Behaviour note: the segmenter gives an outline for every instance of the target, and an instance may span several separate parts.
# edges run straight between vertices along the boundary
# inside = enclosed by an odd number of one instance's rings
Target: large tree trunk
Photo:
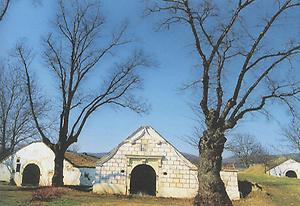
[[[195,199],[195,205],[200,206],[232,206],[231,200],[229,198],[225,189],[223,181],[221,180],[220,173],[222,166],[222,154],[226,140],[223,130],[215,129],[211,130],[209,129],[204,132],[202,137],[199,143],[199,154],[198,177],[198,184],[199,182],[198,193]]]
[[[54,174],[52,180],[52,186],[56,187],[60,187],[64,185],[63,178],[63,167],[64,155],[65,151],[58,150],[56,151],[55,151],[54,168]]]

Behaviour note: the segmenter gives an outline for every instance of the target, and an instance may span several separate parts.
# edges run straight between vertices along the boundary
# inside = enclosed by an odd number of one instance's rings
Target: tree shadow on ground
[[[253,184],[251,182],[247,181],[238,181],[238,187],[241,194],[242,199],[243,198],[248,196],[252,191],[252,186]]]
[[[83,192],[91,192],[93,188],[92,186],[88,186],[76,185],[65,185],[65,187],[75,190]]]
[[[261,185],[257,183],[253,183],[245,180],[246,181],[238,181],[238,187],[241,194],[241,197],[244,198],[248,196],[252,191],[262,191],[262,189],[263,189]]]

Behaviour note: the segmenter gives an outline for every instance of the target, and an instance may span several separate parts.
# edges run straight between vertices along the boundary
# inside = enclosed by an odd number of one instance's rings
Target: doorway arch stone
[[[40,178],[40,167],[39,169],[38,165],[32,163],[27,165],[26,166],[23,171],[22,176],[22,186],[39,186]]]
[[[292,170],[288,170],[285,174],[286,177],[293,178],[297,178],[297,176],[296,172]]]
[[[131,172],[130,181],[130,194],[144,194],[154,196],[156,196],[156,173],[154,169],[150,166],[145,164],[140,164],[133,168]]]

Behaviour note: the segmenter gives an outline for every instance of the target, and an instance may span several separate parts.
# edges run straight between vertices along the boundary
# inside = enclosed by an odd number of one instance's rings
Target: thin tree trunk
[[[7,154],[5,153],[7,153],[5,145],[5,143],[3,144],[1,144],[0,149],[0,161],[4,160],[7,156]]]
[[[6,148],[5,147],[5,142],[2,142],[0,146],[0,156],[2,156],[5,152]]]
[[[60,187],[64,185],[63,178],[63,169],[64,153],[66,152],[62,151],[59,150],[55,152],[54,167],[54,174],[52,180],[52,186],[56,187]]]
[[[199,155],[198,176],[198,180],[199,184],[198,191],[194,204],[198,206],[232,206],[231,201],[228,196],[223,182],[220,176],[220,172],[222,168],[222,154],[226,140],[224,133],[217,130],[208,130],[203,133],[203,135],[199,143]]]
[[[2,123],[2,128],[3,126],[1,133],[1,139],[0,154],[0,158],[1,162],[3,158],[4,159],[6,155],[6,134],[5,130],[6,132],[5,124],[6,124],[4,120]]]

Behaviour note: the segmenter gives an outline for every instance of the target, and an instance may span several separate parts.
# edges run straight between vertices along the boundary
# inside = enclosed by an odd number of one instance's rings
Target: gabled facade
[[[54,158],[55,156],[52,150],[42,142],[34,142],[24,147],[3,161],[0,165],[0,181],[8,181],[13,180],[17,186],[28,185],[43,186],[47,186],[51,185],[54,171]],[[95,158],[81,157],[81,155],[68,152],[66,152],[64,163],[64,185],[82,185],[91,186],[95,176],[95,166],[97,159]]]
[[[289,159],[284,162],[273,168],[268,171],[267,170],[267,174],[274,176],[283,177],[300,178],[300,163],[292,159]]]
[[[143,193],[150,195],[161,197],[190,198],[195,196],[198,187],[197,176],[197,167],[188,160],[173,146],[156,131],[151,126],[146,126],[140,128],[122,142],[107,155],[100,159],[96,166],[96,172],[95,183],[92,190],[96,193],[105,194],[121,194],[125,195]],[[237,171],[222,171],[221,176],[227,191],[231,199],[239,199],[239,195],[237,177]]]

